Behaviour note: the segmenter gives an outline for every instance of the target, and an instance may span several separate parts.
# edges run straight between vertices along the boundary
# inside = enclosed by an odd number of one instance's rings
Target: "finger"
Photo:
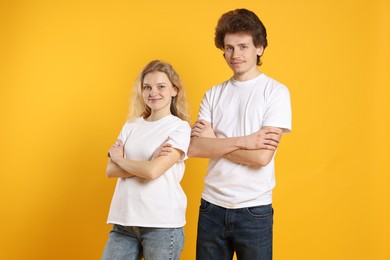
[[[263,126],[265,127],[261,127],[261,130],[265,132],[265,133],[269,133],[282,134],[282,132],[283,132],[281,128],[269,126]]]
[[[190,131],[193,132],[197,132],[198,133],[202,131],[198,128],[194,128]]]
[[[201,129],[205,126],[203,125],[198,123],[196,124],[191,128],[194,129]]]
[[[171,153],[173,151],[171,150],[164,150],[159,153],[161,154],[166,154],[166,155]]]
[[[202,119],[203,120],[199,120],[195,123],[202,125],[205,125],[206,123],[206,121]]]
[[[265,144],[269,146],[271,146],[275,148],[275,150],[278,146],[279,144],[280,143],[272,140],[267,140]]]
[[[283,132],[283,130],[279,128],[271,127],[267,129],[267,133],[272,133],[277,135],[281,135]]]
[[[194,132],[191,132],[191,137],[200,137],[200,133],[196,131],[192,131]]]
[[[277,147],[267,144],[264,144],[262,149],[268,150],[272,150],[272,151],[276,150]]]
[[[280,137],[279,135],[271,134],[267,134],[265,137],[266,140],[275,141],[273,142],[278,142],[280,141]]]

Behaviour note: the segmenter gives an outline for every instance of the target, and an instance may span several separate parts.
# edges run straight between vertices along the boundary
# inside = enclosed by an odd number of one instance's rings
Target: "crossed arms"
[[[179,160],[183,155],[183,151],[171,147],[169,143],[165,142],[157,149],[153,155],[152,159],[148,161],[141,161],[129,160],[124,157],[124,147],[122,141],[118,140],[117,143],[112,146],[109,151],[109,157],[107,165],[106,172],[107,176],[111,178],[113,177],[122,178],[128,178],[137,176],[149,180],[153,180],[157,178],[163,174]]]
[[[236,163],[257,167],[265,167],[271,160],[282,136],[282,129],[274,127],[263,127],[258,131],[246,136],[226,138],[217,138],[215,135],[210,123],[203,120],[196,122],[192,129],[190,146],[188,152],[188,157],[215,158],[223,157]],[[118,140],[109,150],[109,157],[106,170],[107,177],[123,178],[138,177],[150,180],[154,180],[163,174],[179,160],[183,155],[183,151],[173,148],[169,143],[165,142],[154,152],[151,160],[147,161],[137,161],[124,158],[124,147],[122,141]]]
[[[217,138],[215,135],[210,123],[204,120],[201,120],[196,122],[192,128],[190,145],[188,153],[189,157],[214,158],[223,157],[233,162],[256,167],[264,167],[271,161],[275,151],[278,146],[283,131],[279,128],[266,126],[261,128],[259,131],[246,136],[226,138]]]

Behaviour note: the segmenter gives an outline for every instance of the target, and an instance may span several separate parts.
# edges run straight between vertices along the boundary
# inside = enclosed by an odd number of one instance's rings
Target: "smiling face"
[[[242,81],[251,79],[261,74],[257,66],[257,57],[262,55],[264,49],[262,46],[258,47],[254,46],[253,40],[251,35],[244,33],[230,33],[225,35],[224,42],[224,56],[226,61],[228,65],[232,70],[234,74],[234,79]]]
[[[167,115],[171,114],[170,108],[172,100],[177,94],[177,89],[170,81],[166,74],[162,72],[157,71],[155,72],[151,72],[145,75],[143,80],[142,87],[142,96],[145,103],[151,110],[151,116],[150,116],[152,120],[157,120]]]

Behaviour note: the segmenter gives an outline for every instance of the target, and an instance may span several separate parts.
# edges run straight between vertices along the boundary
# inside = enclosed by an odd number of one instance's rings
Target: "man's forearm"
[[[211,125],[206,122],[198,122],[193,128],[191,141],[189,149],[189,157],[212,158],[216,158],[221,157],[227,154],[240,149],[245,150],[255,150],[264,149],[274,151],[278,145],[282,131],[281,129],[270,127],[265,127],[258,131],[245,136],[224,138],[216,138],[213,132],[210,135]],[[202,136],[205,132],[205,136]]]
[[[270,160],[271,161],[275,151],[271,150],[260,149],[258,150],[245,150],[239,149],[241,150],[236,150],[232,152],[225,155],[224,158],[225,158],[236,163],[243,164],[250,166],[259,167],[263,167],[269,164]]]
[[[196,137],[192,137],[188,153],[189,157],[210,158],[216,158],[221,157],[236,150],[241,148],[240,140],[239,137],[229,138],[218,138]]]

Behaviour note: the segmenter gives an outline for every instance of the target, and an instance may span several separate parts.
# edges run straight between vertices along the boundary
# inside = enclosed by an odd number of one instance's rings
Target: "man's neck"
[[[241,74],[239,73],[233,75],[233,78],[238,81],[247,81],[255,78],[262,74],[262,72],[258,69],[256,67],[256,69],[250,72],[245,73]]]

